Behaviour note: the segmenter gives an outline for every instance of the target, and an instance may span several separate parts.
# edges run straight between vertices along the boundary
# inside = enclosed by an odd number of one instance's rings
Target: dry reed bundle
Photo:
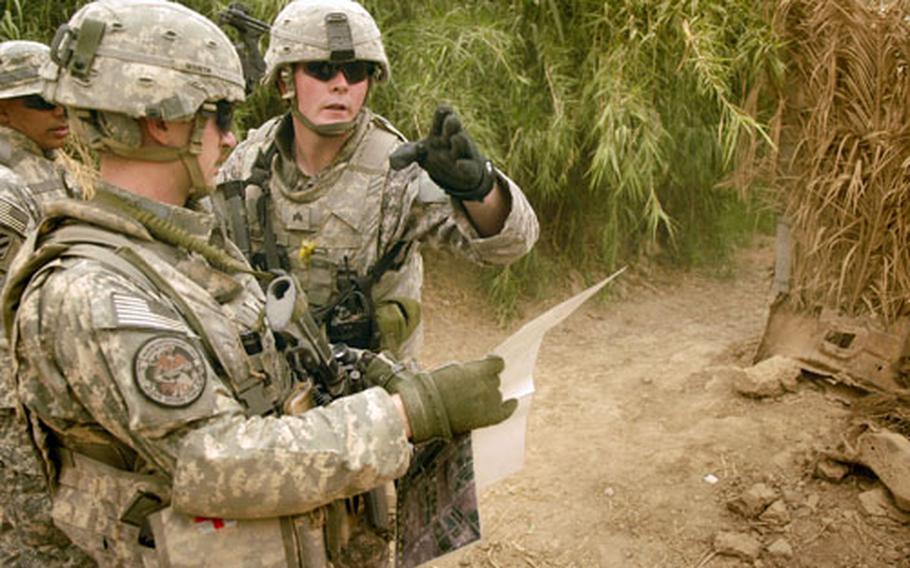
[[[910,53],[910,0],[783,0],[779,20],[789,44],[791,88],[785,92],[789,138],[782,145],[793,149],[782,169],[781,198],[792,229],[793,248],[792,279],[789,301],[796,310],[834,309],[847,316],[872,316],[886,325],[905,315],[910,302],[910,177],[907,172],[910,165]]]

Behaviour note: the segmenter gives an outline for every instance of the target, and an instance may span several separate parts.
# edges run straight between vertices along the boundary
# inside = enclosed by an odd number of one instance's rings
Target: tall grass
[[[454,105],[479,146],[526,190],[542,223],[542,241],[533,257],[494,276],[495,295],[507,313],[518,292],[531,289],[557,266],[574,266],[594,275],[637,257],[644,250],[663,250],[665,258],[687,265],[725,257],[742,226],[755,227],[756,209],[752,206],[755,178],[735,169],[771,147],[767,126],[777,106],[760,94],[781,80],[780,42],[771,25],[767,3],[744,0],[480,0],[459,4],[447,0],[364,0],[382,28],[393,70],[390,84],[372,90],[370,105],[412,137],[422,136],[428,128],[435,105],[444,101]],[[6,0],[0,36],[49,39],[52,29],[77,1]],[[254,125],[280,111],[281,104],[272,93],[257,93],[241,115],[242,128]],[[279,0],[251,0],[255,14],[270,21],[284,3]],[[212,16],[224,2],[198,0],[184,3]],[[17,2],[29,3],[26,11]]]
[[[907,38],[910,33],[910,0],[871,2],[864,0],[789,0],[781,5],[780,21],[791,43],[792,69],[799,86],[787,91],[786,105],[791,126],[789,145],[793,150],[782,168],[781,200],[792,223],[794,244],[793,281],[789,301],[798,309],[813,313],[823,306],[851,316],[874,316],[887,325],[905,316],[910,300],[910,251],[906,245],[910,234],[907,166],[910,161],[910,78],[907,73],[910,55]]]

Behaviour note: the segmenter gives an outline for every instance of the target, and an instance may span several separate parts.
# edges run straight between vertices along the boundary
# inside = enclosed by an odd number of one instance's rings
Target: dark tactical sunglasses
[[[34,94],[21,97],[24,106],[28,109],[42,111],[51,111],[56,109],[57,105],[49,102],[39,95]]]
[[[320,81],[326,82],[335,77],[340,70],[349,84],[356,84],[375,74],[376,66],[374,63],[365,61],[352,61],[341,63],[336,63],[328,61],[303,62],[303,71],[308,75]]]
[[[233,123],[234,104],[226,100],[220,100],[216,102],[206,102],[202,110],[206,115],[214,117],[215,123],[220,132],[225,133],[231,131]]]

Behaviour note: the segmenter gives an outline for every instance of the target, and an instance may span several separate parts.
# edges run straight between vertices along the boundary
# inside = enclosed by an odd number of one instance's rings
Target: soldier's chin
[[[346,109],[343,110],[339,109],[324,109],[320,114],[320,120],[318,124],[326,126],[343,123],[350,121],[352,117],[350,110]]]

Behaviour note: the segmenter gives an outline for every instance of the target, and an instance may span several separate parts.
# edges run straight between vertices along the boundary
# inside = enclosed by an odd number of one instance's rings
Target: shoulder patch
[[[0,225],[8,227],[20,235],[24,235],[29,219],[29,214],[16,204],[4,197],[0,197]]]
[[[0,269],[7,268],[19,246],[23,240],[19,234],[15,232],[9,231],[0,226]],[[2,282],[2,277],[0,277],[0,282]]]
[[[204,390],[206,382],[206,368],[198,350],[186,340],[180,337],[160,336],[146,341],[137,352],[134,361],[134,378],[137,386],[142,394],[154,402],[163,406],[176,408],[188,406],[197,400]]]
[[[119,327],[131,327],[151,329],[157,329],[185,333],[189,331],[184,323],[170,316],[157,306],[153,306],[144,298],[124,294],[114,293],[111,297],[112,310],[115,317],[114,326]]]

